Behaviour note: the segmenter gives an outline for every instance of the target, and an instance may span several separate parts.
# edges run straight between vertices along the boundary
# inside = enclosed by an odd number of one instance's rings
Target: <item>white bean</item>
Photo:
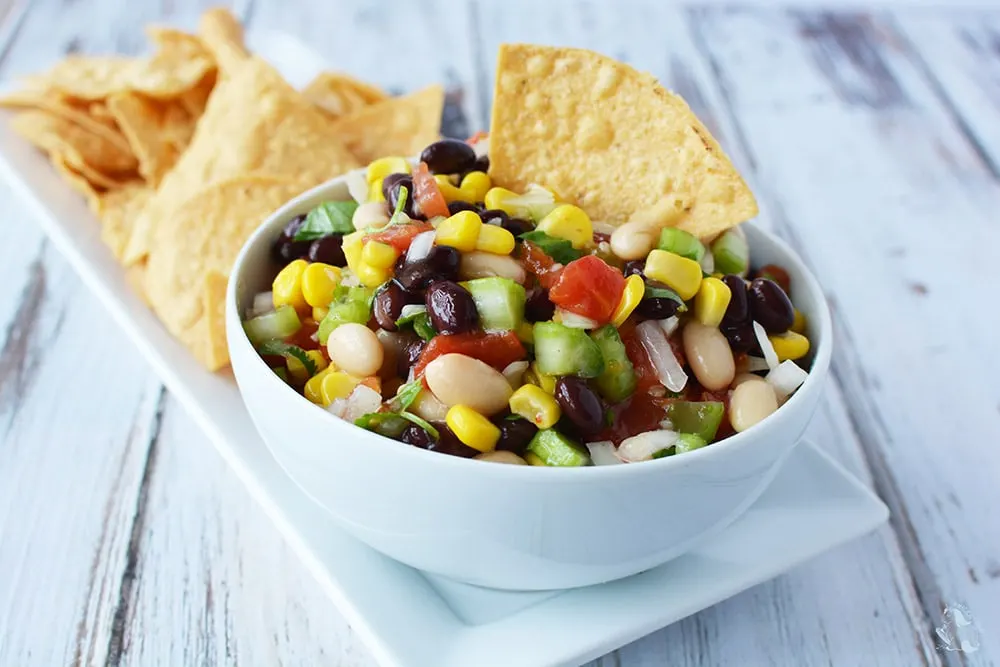
[[[497,276],[510,279],[522,284],[526,281],[527,275],[521,263],[509,256],[475,251],[473,252],[462,253],[459,270],[459,274],[462,279],[471,279]]]
[[[730,388],[733,389],[746,382],[757,381],[764,382],[765,380],[761,376],[748,372],[738,372],[731,383]]]
[[[632,221],[624,224],[616,229],[611,235],[610,242],[611,248],[615,255],[626,260],[644,259],[654,247],[659,235],[659,228],[637,221]]]
[[[501,450],[497,450],[478,455],[474,458],[480,460],[503,464],[524,465],[528,463],[521,457],[509,451]]]
[[[409,411],[430,422],[439,421],[445,421],[448,409],[448,407],[443,403],[430,391],[425,388],[420,391],[416,399],[410,406]]]
[[[386,211],[386,202],[368,202],[358,206],[352,217],[352,223],[355,229],[359,230],[372,227],[377,228],[382,227],[389,222],[389,216]]]
[[[729,419],[735,431],[742,432],[766,418],[778,409],[778,402],[774,391],[770,384],[766,382],[747,381],[739,385],[733,392],[730,400],[729,411]]]
[[[357,323],[346,323],[339,326],[330,333],[327,342],[328,353],[333,363],[339,368],[352,375],[359,377],[364,377],[376,374],[382,365],[384,358],[384,352],[382,346],[374,332],[365,326]]]
[[[452,353],[440,356],[429,363],[425,370],[425,378],[430,389],[439,400],[449,407],[460,404],[464,405],[486,416],[492,416],[507,407],[509,398],[513,391],[505,377],[492,367],[477,359],[461,354]]]
[[[729,343],[717,327],[708,327],[695,320],[691,320],[684,327],[682,334],[683,345],[687,361],[699,382],[704,387],[710,390],[718,390],[728,387],[733,381],[735,374],[735,363]]]

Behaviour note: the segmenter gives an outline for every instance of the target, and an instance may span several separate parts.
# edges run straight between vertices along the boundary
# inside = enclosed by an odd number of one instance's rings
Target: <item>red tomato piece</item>
[[[595,256],[587,255],[568,264],[564,269],[556,282],[549,291],[551,301],[565,310],[594,320],[601,324],[609,322],[621,299],[625,286],[625,279],[622,273]]]
[[[433,177],[430,173],[426,164],[422,161],[414,171],[412,176],[414,187],[414,200],[422,213],[428,218],[439,216],[449,217],[449,213],[446,201]]]
[[[415,236],[426,231],[434,229],[429,223],[421,221],[416,221],[409,223],[392,225],[386,228],[382,231],[371,234],[364,237],[364,242],[377,241],[391,245],[401,253],[406,252]]]
[[[526,358],[527,354],[523,344],[512,331],[492,333],[476,332],[461,334],[436,336],[428,342],[414,368],[414,377],[420,377],[427,365],[434,359],[445,354],[454,353],[463,354],[480,360],[498,370],[502,370],[512,362]]]
[[[556,283],[563,268],[558,264],[538,246],[525,240],[522,244],[522,259],[530,272],[536,275],[542,287],[549,288]]]

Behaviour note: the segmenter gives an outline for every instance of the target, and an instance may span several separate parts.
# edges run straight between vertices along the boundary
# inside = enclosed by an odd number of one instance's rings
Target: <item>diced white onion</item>
[[[380,393],[363,384],[359,384],[347,398],[343,414],[343,419],[353,422],[360,417],[369,413],[378,411],[382,403],[382,399]]]
[[[251,317],[255,317],[275,310],[273,303],[273,295],[271,291],[261,292],[255,295],[253,301],[249,315]]]
[[[431,230],[416,235],[412,240],[406,255],[406,263],[413,263],[421,260],[425,258],[430,254],[435,238],[435,231]]]
[[[506,200],[506,205],[525,210],[528,216],[537,222],[557,206],[552,192],[536,184],[529,184],[523,194]]]
[[[406,304],[401,309],[399,319],[407,318],[420,313],[426,312],[427,310],[426,306],[421,304]]]
[[[764,379],[771,384],[779,400],[781,400],[791,395],[808,377],[808,373],[802,369],[792,360],[786,360],[777,367],[769,372]]]
[[[704,273],[711,274],[715,272],[715,262],[713,253],[709,250],[706,250],[699,263]]]
[[[652,459],[653,455],[662,450],[667,449],[675,444],[678,437],[677,432],[666,430],[658,430],[640,434],[624,440],[619,446],[617,452],[618,457],[627,462],[643,461]]]
[[[679,319],[676,315],[662,320],[656,321],[663,332],[668,338],[676,332],[679,326]]]
[[[766,329],[759,323],[754,320],[752,324],[755,335],[762,351],[766,362],[769,369],[772,370],[779,365],[779,360],[773,346],[767,336]]]
[[[516,390],[523,384],[523,375],[529,366],[529,362],[521,360],[513,362],[503,369],[502,373],[512,388]]]
[[[326,410],[337,417],[343,418],[346,410],[347,400],[343,398],[339,398],[332,401],[329,406],[327,406]]]
[[[340,284],[346,287],[357,287],[361,285],[358,276],[348,269],[346,269],[342,272]]]
[[[678,392],[684,388],[688,379],[676,357],[665,334],[656,321],[648,320],[639,324],[636,328],[637,337],[650,360],[656,372],[658,380],[671,391]]]
[[[369,189],[366,177],[366,169],[358,169],[348,173],[345,178],[346,184],[350,195],[359,205],[367,202]]]
[[[753,356],[748,356],[746,362],[746,366],[744,370],[747,372],[753,373],[761,371],[769,371],[770,367],[764,358]]]
[[[489,138],[487,137],[477,141],[476,143],[472,144],[473,150],[477,158],[482,157],[488,155],[489,147]]]
[[[599,326],[599,322],[581,315],[559,308],[557,308],[558,315],[557,320],[566,327],[582,329],[594,329]]]
[[[600,442],[585,443],[588,449],[594,466],[613,465],[621,464],[624,462],[616,455],[616,449],[612,442],[608,441],[598,441]]]
[[[616,226],[610,223],[603,221],[592,221],[592,228],[594,232],[599,233],[607,234],[609,235],[613,233],[616,228]]]

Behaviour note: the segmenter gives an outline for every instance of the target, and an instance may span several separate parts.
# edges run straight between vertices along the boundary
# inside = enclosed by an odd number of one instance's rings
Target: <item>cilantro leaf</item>
[[[393,407],[400,412],[405,411],[410,407],[417,398],[423,388],[423,381],[419,379],[401,386],[392,402]]]
[[[409,217],[404,212],[405,205],[408,197],[408,189],[404,186],[400,186],[398,197],[394,211],[390,218],[389,225],[403,223],[409,221]]]
[[[304,222],[294,236],[294,241],[310,241],[333,234],[347,234],[355,231],[352,222],[353,215],[359,204],[353,201],[337,201],[333,202],[324,202],[309,212]]]
[[[355,425],[377,433],[386,437],[397,438],[400,436],[407,426],[407,422],[401,415],[391,412],[376,412],[363,415],[355,420]]]
[[[409,412],[405,411],[399,414],[400,417],[422,428],[436,440],[440,438],[440,433],[434,426],[419,416]]]
[[[540,230],[535,230],[519,235],[520,240],[529,241],[536,245],[556,262],[565,265],[581,257],[582,253],[578,250],[574,249],[571,242],[567,240],[553,237]]]
[[[424,340],[429,342],[437,334],[432,325],[428,314],[425,312],[417,315],[413,321],[413,326],[414,332]]]
[[[645,289],[643,298],[666,298],[674,301],[679,304],[678,312],[685,312],[687,307],[683,299],[674,291],[668,288],[662,287],[656,287],[652,286],[647,283]]]
[[[262,355],[268,356],[272,355],[277,356],[281,356],[286,359],[293,358],[300,362],[305,368],[310,378],[317,373],[317,369],[316,364],[301,347],[278,340],[270,340],[261,344],[258,348],[258,352]]]

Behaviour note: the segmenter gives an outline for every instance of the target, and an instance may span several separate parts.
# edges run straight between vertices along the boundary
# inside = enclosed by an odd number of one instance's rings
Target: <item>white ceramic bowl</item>
[[[227,331],[232,364],[243,398],[256,427],[278,461],[296,483],[350,533],[377,550],[410,566],[472,584],[501,589],[538,590],[578,587],[626,577],[661,564],[691,549],[698,541],[731,523],[763,492],[797,442],[817,406],[828,371],[832,333],[829,313],[820,287],[798,257],[783,242],[749,224],[745,226],[754,266],[777,262],[790,272],[794,304],[806,315],[814,357],[809,379],[775,414],[745,432],[684,455],[634,464],[566,469],[492,464],[426,451],[373,434],[344,421],[313,404],[278,379],[253,349],[242,329],[240,314],[247,310],[256,292],[267,290],[277,268],[269,257],[269,247],[287,221],[324,200],[348,198],[345,181],[340,177],[289,202],[267,220],[248,241],[235,261],[227,299]]]

